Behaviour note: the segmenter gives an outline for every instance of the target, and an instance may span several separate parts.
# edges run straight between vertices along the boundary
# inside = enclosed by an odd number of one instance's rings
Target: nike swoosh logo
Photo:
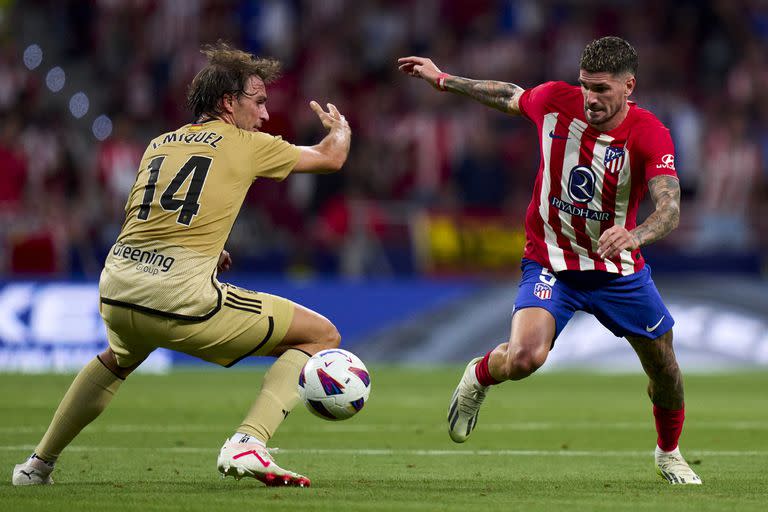
[[[557,139],[566,140],[569,138],[566,136],[560,136],[555,134],[553,129],[549,132],[549,136],[553,139]]]
[[[335,361],[332,361],[328,362],[324,362],[324,364],[326,368],[330,366]]]
[[[658,328],[662,321],[664,320],[665,316],[664,314],[659,321],[654,325],[650,327],[648,326],[645,327],[646,331],[650,333],[651,332]]]

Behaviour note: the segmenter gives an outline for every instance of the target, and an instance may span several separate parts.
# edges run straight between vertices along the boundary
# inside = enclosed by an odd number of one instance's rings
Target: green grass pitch
[[[310,415],[300,404],[287,419],[270,445],[283,449],[276,456],[277,463],[311,477],[312,488],[268,488],[253,479],[220,479],[214,465],[220,444],[235,429],[257,391],[263,372],[260,368],[229,370],[178,370],[166,376],[133,375],[123,386],[108,410],[79,436],[58,462],[54,486],[16,488],[10,485],[12,466],[27,456],[41,436],[72,376],[0,375],[0,511],[247,510],[292,511],[492,511],[496,510],[677,511],[767,510],[768,501],[768,372],[686,376],[687,419],[681,445],[684,454],[703,478],[704,486],[671,486],[656,476],[652,462],[655,433],[643,376],[576,373],[541,373],[521,382],[505,384],[490,392],[472,439],[460,446],[449,441],[445,424],[446,404],[462,371],[461,367],[413,369],[371,365],[372,389],[370,401],[358,416],[345,422],[327,422]]]

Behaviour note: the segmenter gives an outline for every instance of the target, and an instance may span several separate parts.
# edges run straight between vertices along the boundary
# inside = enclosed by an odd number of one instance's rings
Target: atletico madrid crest
[[[625,157],[625,149],[622,147],[608,146],[605,153],[604,164],[606,171],[613,173],[621,170],[624,165]]]
[[[544,283],[536,283],[533,292],[535,296],[542,300],[547,300],[551,299],[552,294],[552,290],[551,286]]]

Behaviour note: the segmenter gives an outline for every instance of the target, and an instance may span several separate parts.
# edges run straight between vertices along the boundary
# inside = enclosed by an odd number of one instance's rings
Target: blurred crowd
[[[614,34],[630,40],[641,57],[635,101],[654,112],[672,131],[684,200],[681,227],[660,247],[683,253],[764,252],[768,247],[768,62],[768,4],[759,0],[672,1],[480,0],[259,0],[25,0],[0,2],[0,267],[3,275],[97,276],[104,256],[120,229],[125,201],[147,140],[193,120],[184,105],[187,84],[204,63],[199,44],[224,39],[255,54],[280,58],[285,68],[281,79],[268,87],[270,120],[264,129],[297,144],[315,144],[325,133],[307,102],[335,103],[353,126],[351,157],[342,172],[328,176],[296,175],[283,182],[259,181],[250,192],[227,246],[241,270],[297,273],[326,272],[355,276],[414,272],[411,221],[426,210],[506,216],[521,222],[529,201],[539,157],[535,130],[528,121],[503,115],[462,97],[441,93],[398,72],[395,59],[408,55],[430,56],[443,71],[467,77],[515,82],[525,88],[550,80],[576,81],[581,48],[595,37]],[[70,96],[78,90],[89,96],[88,112],[78,119],[70,113]],[[95,135],[91,123],[102,113],[111,119],[111,133]],[[67,74],[64,86],[51,89],[49,71],[57,65]],[[25,62],[25,49],[37,44],[43,56],[38,67]]]

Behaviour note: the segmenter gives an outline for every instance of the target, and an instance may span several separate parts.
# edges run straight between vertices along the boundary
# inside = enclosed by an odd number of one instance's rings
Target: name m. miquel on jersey
[[[182,142],[188,144],[200,143],[201,144],[207,144],[214,149],[218,149],[217,143],[221,141],[224,137],[213,131],[202,131],[197,133],[180,134],[177,132],[172,132],[165,135],[164,139],[160,142],[152,142],[152,148],[156,149],[162,145],[174,142]]]
[[[136,269],[154,275],[160,272],[168,272],[171,268],[175,261],[175,258],[160,253],[155,249],[151,251],[136,248],[122,242],[118,242],[113,246],[112,255],[125,259],[138,262]]]

